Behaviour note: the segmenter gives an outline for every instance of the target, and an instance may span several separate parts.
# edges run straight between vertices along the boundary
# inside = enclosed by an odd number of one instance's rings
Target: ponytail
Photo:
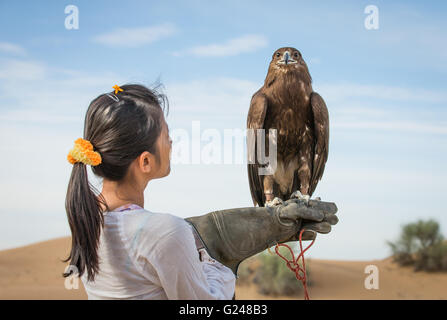
[[[70,265],[75,266],[80,276],[87,271],[88,281],[93,281],[95,276],[99,270],[99,260],[97,252],[98,248],[100,234],[104,224],[103,211],[100,205],[101,203],[108,207],[103,199],[96,196],[92,190],[94,188],[89,184],[86,164],[79,162],[74,164],[68,186],[65,205],[68,220],[72,236],[72,247],[69,257],[64,262],[70,261]],[[66,277],[71,276],[71,272],[67,272],[62,275]]]

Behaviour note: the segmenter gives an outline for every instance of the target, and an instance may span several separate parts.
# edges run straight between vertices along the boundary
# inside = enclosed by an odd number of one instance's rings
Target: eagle
[[[247,118],[247,129],[255,130],[264,129],[265,149],[268,154],[269,138],[269,129],[276,129],[276,146],[277,150],[276,169],[272,174],[265,175],[260,173],[259,169],[266,166],[255,160],[247,164],[250,189],[253,202],[255,206],[269,206],[276,205],[289,198],[299,198],[308,201],[312,195],[323,174],[328,156],[329,146],[329,116],[327,107],[322,97],[312,89],[312,79],[307,66],[299,50],[291,47],[284,47],[274,51],[264,84],[252,97]],[[255,134],[253,140],[256,149],[261,142],[259,136]]]

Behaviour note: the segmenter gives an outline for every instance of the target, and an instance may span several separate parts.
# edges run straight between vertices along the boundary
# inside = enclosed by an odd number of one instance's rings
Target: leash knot
[[[283,243],[281,244],[276,244],[275,249],[276,254],[282,259],[286,262],[287,267],[293,272],[294,272],[297,279],[302,282],[304,291],[304,299],[309,300],[308,290],[307,287],[306,268],[305,264],[304,253],[314,244],[315,240],[314,238],[310,245],[303,250],[302,241],[302,236],[305,230],[304,227],[300,232],[299,237],[300,253],[296,259],[292,249],[288,245]],[[284,247],[288,249],[291,255],[292,259],[290,260],[288,259],[279,252],[279,247]],[[300,257],[302,262],[302,268],[299,263]]]

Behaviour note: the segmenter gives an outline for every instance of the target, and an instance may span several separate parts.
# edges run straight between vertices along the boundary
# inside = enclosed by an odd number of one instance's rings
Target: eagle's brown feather
[[[314,152],[313,167],[309,190],[310,196],[314,192],[318,182],[322,177],[328,157],[329,145],[329,114],[325,103],[321,96],[314,91],[311,95],[311,102],[314,118],[315,145]]]
[[[257,129],[263,129],[264,125],[264,121],[267,110],[267,100],[264,94],[260,90],[254,94],[251,100],[250,107],[247,119],[247,128],[256,130]],[[255,163],[247,166],[251,194],[254,205],[258,203],[264,203],[265,199],[264,192],[262,187],[263,183],[262,177],[258,175],[259,164]],[[256,139],[255,141],[255,151],[256,149]]]

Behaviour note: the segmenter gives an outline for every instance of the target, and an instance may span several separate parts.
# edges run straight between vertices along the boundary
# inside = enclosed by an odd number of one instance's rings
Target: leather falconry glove
[[[232,270],[237,276],[237,270],[240,263],[247,258],[268,248],[279,243],[298,240],[299,231],[303,228],[311,230],[303,233],[302,240],[311,240],[315,238],[316,232],[325,234],[331,232],[331,226],[337,223],[339,219],[335,215],[337,208],[335,203],[311,200],[306,204],[303,200],[292,199],[286,201],[282,204],[274,207],[255,207],[239,208],[215,211],[201,216],[186,218],[185,220],[191,224],[196,232],[195,236],[200,240],[210,256]]]

